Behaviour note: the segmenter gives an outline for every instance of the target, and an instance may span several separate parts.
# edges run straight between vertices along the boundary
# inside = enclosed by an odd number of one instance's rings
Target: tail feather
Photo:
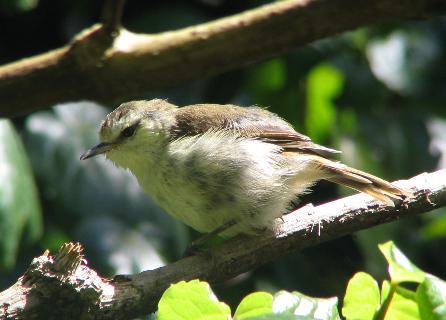
[[[330,160],[324,159],[325,161],[319,166],[328,175],[324,178],[329,181],[343,185],[367,194],[389,205],[394,205],[394,200],[401,200],[411,196],[410,193],[390,183],[383,179],[367,173]]]
[[[355,181],[349,180],[348,178],[338,177],[334,177],[326,180],[337,183],[364,193],[368,194],[373,197],[389,205],[394,205],[393,199],[397,200],[402,198],[406,196],[406,192],[399,190],[399,192],[393,191],[388,191],[381,186],[378,186],[373,184],[362,184]]]

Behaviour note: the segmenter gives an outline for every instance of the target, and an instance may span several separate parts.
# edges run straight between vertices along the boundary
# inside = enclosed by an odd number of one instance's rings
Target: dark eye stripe
[[[133,136],[139,124],[139,122],[137,122],[122,130],[120,135],[125,138],[129,138],[129,137]]]

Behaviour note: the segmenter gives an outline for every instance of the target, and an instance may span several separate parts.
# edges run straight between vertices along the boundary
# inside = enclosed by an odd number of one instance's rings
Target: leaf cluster
[[[423,271],[416,266],[396,247],[394,243],[389,241],[379,246],[388,264],[389,279],[383,281],[380,289],[376,280],[369,274],[365,272],[358,272],[349,281],[343,301],[342,316],[348,320],[419,320],[438,320],[446,318],[446,282],[434,276]],[[338,298],[316,298],[307,296],[295,291],[291,292],[281,290],[273,294],[265,292],[254,292],[245,297],[237,307],[233,315],[229,306],[219,300],[211,290],[209,284],[196,280],[187,282],[183,281],[175,284],[165,291],[158,305],[158,312],[155,317],[160,320],[228,319],[239,320],[311,320],[334,320],[341,319],[338,309]]]

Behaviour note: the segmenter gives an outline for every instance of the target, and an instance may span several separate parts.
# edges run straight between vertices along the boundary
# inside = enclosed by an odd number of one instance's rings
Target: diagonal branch
[[[237,237],[214,249],[208,254],[189,257],[158,269],[127,276],[118,276],[111,280],[100,278],[95,271],[83,264],[79,265],[82,258],[81,248],[76,245],[68,245],[62,248],[61,253],[54,257],[46,254],[34,259],[24,276],[19,279],[15,285],[0,293],[0,319],[54,318],[111,319],[129,319],[154,311],[163,291],[172,283],[197,278],[215,283],[226,280],[268,262],[279,256],[380,224],[432,210],[446,205],[446,169],[428,174],[422,174],[411,179],[396,183],[401,187],[412,190],[415,197],[395,207],[380,205],[367,195],[361,194],[345,198],[315,207],[308,206],[284,216],[283,223],[278,226],[275,235],[265,235],[253,237]],[[78,261],[67,261],[71,256]]]
[[[406,19],[422,19],[446,13],[446,2],[441,0],[287,0],[276,2],[226,18],[176,31],[149,35],[135,34],[122,29],[116,38],[110,40],[108,26],[96,25],[84,31],[70,44],[57,50],[0,67],[0,117],[10,117],[49,107],[60,102],[86,99],[106,103],[127,100],[150,90],[163,88],[194,79],[215,75],[275,56],[316,40],[335,35],[345,31],[368,25]]]

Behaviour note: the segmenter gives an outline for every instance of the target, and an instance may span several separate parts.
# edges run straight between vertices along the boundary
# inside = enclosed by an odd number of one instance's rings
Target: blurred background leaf
[[[315,142],[323,143],[327,141],[329,136],[333,134],[336,117],[336,107],[333,101],[342,93],[343,85],[343,75],[339,71],[327,64],[321,64],[314,67],[308,75],[307,86],[307,95],[306,124],[307,132]]]
[[[1,183],[0,192],[0,268],[10,268],[15,265],[18,249],[23,237],[27,243],[35,242],[41,235],[42,231],[41,212],[38,194],[29,162],[21,141],[12,124],[9,120],[0,120],[0,179]]]
[[[38,0],[4,0],[0,1],[0,9],[2,13],[11,15],[35,9],[39,2]]]

